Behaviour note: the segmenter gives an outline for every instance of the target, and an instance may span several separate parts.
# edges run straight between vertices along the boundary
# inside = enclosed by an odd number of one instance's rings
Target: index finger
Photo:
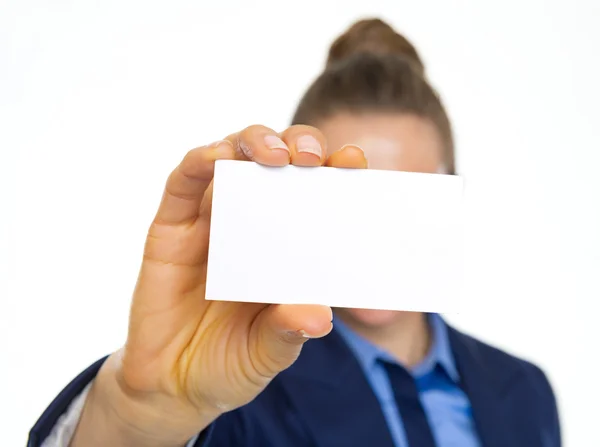
[[[227,140],[222,140],[207,146],[199,147],[188,152],[181,162],[170,175],[167,181],[160,205],[154,220],[155,224],[176,225],[193,221],[198,217],[200,208],[204,195],[214,176],[215,161],[219,159],[237,159],[233,144]]]
[[[199,217],[201,210],[201,206],[214,175],[215,161],[219,159],[231,159],[251,161],[266,165],[277,166],[283,166],[290,163],[290,151],[285,142],[281,140],[275,131],[265,126],[253,125],[237,133],[232,134],[221,141],[189,151],[179,165],[171,174],[168,179],[160,206],[154,221],[159,224],[174,225],[182,224],[193,221]],[[205,208],[211,205],[209,196]]]

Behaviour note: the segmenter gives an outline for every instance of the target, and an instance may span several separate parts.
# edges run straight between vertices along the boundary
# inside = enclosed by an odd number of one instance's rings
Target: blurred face
[[[367,114],[363,115],[345,114],[338,114],[319,123],[317,127],[323,132],[326,138],[329,152],[334,152],[346,144],[356,144],[364,150],[370,169],[392,170],[429,173],[443,172],[442,157],[443,143],[435,126],[425,119],[411,115],[397,114]],[[336,313],[344,313],[347,318],[362,326],[377,327],[392,325],[402,319],[406,314],[402,312],[361,309],[337,309]]]

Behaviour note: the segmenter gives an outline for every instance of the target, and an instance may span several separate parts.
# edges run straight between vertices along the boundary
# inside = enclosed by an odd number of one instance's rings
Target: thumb
[[[349,144],[344,146],[340,149],[330,155],[326,161],[325,165],[329,167],[346,168],[363,169],[368,168],[368,162],[365,156],[363,149],[358,146]]]
[[[298,357],[305,342],[312,338],[319,338],[328,334],[332,328],[332,312],[330,307],[317,305],[270,305],[263,310],[255,320],[252,330],[255,335],[251,338],[250,353],[255,367],[260,375],[271,378],[280,372],[291,366]]]

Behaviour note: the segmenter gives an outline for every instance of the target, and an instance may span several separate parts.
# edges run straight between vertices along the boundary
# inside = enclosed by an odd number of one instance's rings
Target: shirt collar
[[[434,371],[436,365],[440,365],[454,382],[459,382],[459,375],[451,348],[448,336],[448,329],[445,322],[439,314],[429,313],[427,315],[429,324],[432,331],[432,344],[428,354],[423,361],[411,369],[412,374],[416,377],[421,377]],[[363,368],[369,371],[378,360],[383,360],[398,363],[388,352],[378,347],[354,332],[339,319],[334,315],[333,323],[335,328],[350,348]]]

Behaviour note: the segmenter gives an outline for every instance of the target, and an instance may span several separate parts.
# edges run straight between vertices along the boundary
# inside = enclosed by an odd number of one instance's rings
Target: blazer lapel
[[[378,400],[372,390],[358,362],[335,328],[329,335],[321,339],[308,341],[304,347],[301,355],[294,365],[280,375],[282,385],[288,394],[294,406],[298,409],[298,413],[312,434],[316,445],[323,447],[338,446],[350,447],[370,445],[380,447],[393,447],[393,442]]]
[[[298,360],[290,368],[279,375],[277,379],[292,403],[298,410],[297,414],[312,435],[316,446],[325,447],[336,445],[347,447],[362,447],[369,445],[380,447],[394,447],[381,407],[368,382],[358,362],[335,328],[327,337],[307,342]],[[461,384],[471,403],[474,422],[483,447],[538,447],[541,443],[527,430],[528,410],[515,404],[514,397],[519,394],[519,389],[513,387],[522,371],[517,362],[507,360],[505,355],[448,326],[449,339],[461,380]]]
[[[483,447],[517,447],[522,445],[518,429],[515,423],[515,409],[509,406],[506,399],[512,380],[519,372],[512,362],[503,362],[499,363],[494,355],[490,355],[493,351],[482,351],[480,343],[450,327],[448,329],[451,347],[455,358],[461,379],[463,389],[469,398],[472,407],[474,421]]]

